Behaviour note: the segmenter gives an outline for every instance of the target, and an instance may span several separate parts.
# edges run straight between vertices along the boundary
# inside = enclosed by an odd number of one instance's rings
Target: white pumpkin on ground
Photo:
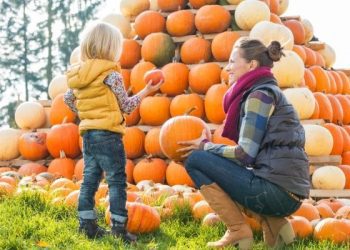
[[[286,56],[282,56],[280,60],[276,62],[274,62],[274,65],[272,69],[272,73],[273,73],[277,81],[279,86],[282,88],[299,86],[303,80],[304,76],[304,64],[301,58],[293,51],[287,50],[282,51],[285,55]]]
[[[71,52],[70,59],[70,63],[71,65],[74,64],[78,63],[80,60],[80,48],[79,46],[77,47]]]
[[[261,40],[266,46],[270,45],[272,41],[279,41],[283,48],[287,50],[291,50],[293,49],[294,41],[294,37],[292,31],[285,26],[280,24],[273,23],[269,21],[261,21],[254,26],[250,32],[249,37]]]
[[[289,0],[279,0],[279,4],[277,14],[279,16],[283,14],[288,8],[289,4]]]
[[[315,101],[316,103],[313,93],[307,88],[288,88],[283,91],[284,95],[286,96],[288,101],[292,104],[297,113],[298,113],[299,119],[303,120],[304,119],[309,119],[312,115],[314,111],[315,107]]]
[[[131,26],[130,22],[127,18],[120,14],[112,13],[111,13],[101,18],[101,21],[108,23],[118,28],[121,32],[124,38],[130,37],[129,36],[130,31],[131,33]]]
[[[333,139],[332,135],[329,130],[322,126],[318,125],[306,124],[308,125],[303,125],[305,132],[305,151],[307,155],[311,156],[315,156],[330,155],[331,152],[333,147]]]
[[[314,31],[312,23],[307,19],[302,19],[301,22],[304,28],[305,32],[305,43],[310,42],[314,35]]]
[[[49,97],[53,100],[56,96],[62,93],[64,94],[67,90],[68,88],[67,79],[66,75],[56,75],[51,81],[48,88]]]
[[[339,190],[344,189],[345,185],[346,179],[345,175],[341,169],[335,166],[324,166],[315,170],[312,176],[312,181],[313,187],[317,189],[332,190]]]
[[[270,19],[270,11],[268,7],[264,2],[256,0],[245,0],[238,5],[235,11],[235,15],[234,15],[237,25],[243,30],[250,30],[258,23],[262,21],[269,21]]]
[[[334,50],[329,44],[325,44],[325,48],[317,51],[321,54],[321,56],[324,58],[325,62],[327,68],[331,68],[334,64],[336,60],[336,54]]]
[[[16,123],[20,128],[25,129],[36,129],[41,127],[45,124],[46,120],[46,117],[44,107],[40,104],[41,103],[28,101],[29,102],[24,102],[20,104],[17,108],[15,112],[15,119]]]
[[[21,136],[21,132],[22,131],[11,128],[1,128],[0,131],[0,142],[1,140],[0,147],[0,160],[11,160],[17,158],[20,154],[18,147],[19,137]]]
[[[121,0],[120,5],[120,10],[123,15],[128,18],[133,18],[135,17],[142,12],[149,9],[150,7],[150,1],[148,0]]]

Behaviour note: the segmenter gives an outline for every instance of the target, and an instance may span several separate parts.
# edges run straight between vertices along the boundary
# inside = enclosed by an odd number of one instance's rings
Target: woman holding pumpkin
[[[129,97],[125,90],[118,61],[122,51],[122,42],[123,38],[119,30],[109,24],[101,22],[95,22],[84,31],[83,39],[80,45],[81,55],[81,62],[72,66],[67,73],[68,84],[69,88],[64,96],[66,104],[74,111],[78,113],[80,121],[79,127],[80,133],[83,137],[84,176],[80,191],[78,206],[79,220],[80,224],[79,231],[85,234],[90,238],[102,237],[107,231],[97,225],[97,217],[94,208],[95,203],[94,197],[99,185],[103,172],[105,172],[108,185],[112,226],[111,234],[128,242],[136,241],[136,236],[127,232],[126,228],[128,216],[126,208],[126,177],[125,170],[126,160],[122,138],[125,128],[125,121],[123,113],[131,113],[140,103],[142,98],[160,88],[162,81],[154,85],[149,81],[143,90],[133,97]]]
[[[211,247],[223,247],[229,245],[238,245],[240,249],[251,249],[253,244],[253,235],[250,227],[245,221],[241,211],[249,212],[262,223],[265,243],[270,247],[280,247],[293,241],[295,237],[293,229],[285,217],[297,210],[301,204],[301,200],[308,196],[310,187],[308,165],[308,159],[304,151],[305,135],[296,113],[291,104],[288,103],[271,72],[274,61],[278,61],[283,54],[281,44],[275,40],[267,47],[258,40],[245,39],[238,40],[233,49],[226,69],[229,73],[229,78],[232,85],[225,95],[223,104],[226,115],[226,120],[224,125],[223,136],[238,142],[237,146],[230,146],[215,144],[208,141],[204,131],[201,137],[193,141],[179,142],[186,147],[179,150],[184,153],[183,157],[188,157],[185,162],[185,168],[209,204],[220,217],[228,229],[223,237],[219,241],[207,243]]]

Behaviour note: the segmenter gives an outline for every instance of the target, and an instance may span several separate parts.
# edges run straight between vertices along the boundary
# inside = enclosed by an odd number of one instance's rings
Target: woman
[[[206,139],[204,130],[201,137],[195,140],[179,143],[187,146],[179,150],[186,159],[185,166],[189,174],[211,207],[220,217],[228,229],[223,237],[219,241],[207,243],[211,247],[223,247],[229,245],[238,245],[240,249],[251,249],[253,244],[253,235],[250,227],[245,221],[240,210],[250,211],[252,215],[259,219],[262,225],[265,243],[271,247],[280,247],[293,241],[295,237],[292,227],[285,217],[291,214],[299,208],[302,199],[308,197],[310,188],[308,164],[308,159],[304,151],[305,135],[296,113],[279,88],[276,81],[271,72],[274,61],[278,61],[283,54],[280,42],[274,41],[267,48],[259,40],[241,39],[233,48],[227,68],[231,86],[225,95],[223,104],[226,115],[226,119],[222,135],[237,142],[236,146],[213,144]]]

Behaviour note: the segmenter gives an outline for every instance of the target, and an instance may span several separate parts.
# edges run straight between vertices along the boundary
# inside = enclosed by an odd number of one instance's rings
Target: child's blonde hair
[[[113,61],[117,61],[120,59],[122,48],[123,37],[119,29],[105,22],[95,21],[88,26],[83,32],[82,39],[80,46],[81,54],[81,60],[85,61],[89,59],[103,59]]]

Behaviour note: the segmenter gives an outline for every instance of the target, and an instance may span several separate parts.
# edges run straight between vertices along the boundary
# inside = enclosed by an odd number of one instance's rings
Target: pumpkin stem
[[[67,118],[68,120],[67,116],[65,116],[62,122],[62,124],[68,123],[67,122]]]
[[[60,156],[61,160],[62,158],[66,158],[65,152],[62,150],[60,150]]]
[[[185,115],[190,115],[191,111],[192,113],[193,111],[198,109],[198,107],[196,106],[194,106],[190,108],[185,112],[184,116]]]

